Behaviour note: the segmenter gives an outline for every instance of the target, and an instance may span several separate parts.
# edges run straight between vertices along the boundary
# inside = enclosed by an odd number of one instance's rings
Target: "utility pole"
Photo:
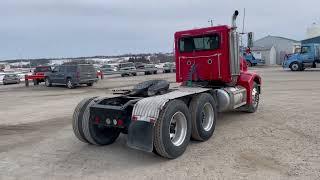
[[[213,26],[213,22],[214,20],[213,19],[209,19],[208,22],[210,23],[211,27]]]

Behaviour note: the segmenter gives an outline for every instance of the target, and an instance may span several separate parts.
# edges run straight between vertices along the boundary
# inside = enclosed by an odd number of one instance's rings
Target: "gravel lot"
[[[85,97],[94,96],[110,96],[113,88],[127,88],[139,82],[149,79],[166,79],[174,82],[175,78],[174,74],[163,74],[122,78],[118,76],[107,77],[92,87],[83,87],[71,90],[61,87],[48,88],[43,85],[26,87],[22,84],[16,85],[0,86],[0,179],[145,179],[320,179],[320,77],[320,69],[316,69],[299,72],[284,71],[278,67],[270,67],[266,68],[255,68],[261,75],[263,79],[263,93],[261,98],[259,110],[254,114],[247,114],[238,112],[224,113],[220,115],[214,136],[208,141],[203,143],[191,142],[183,156],[174,160],[166,160],[151,153],[147,153],[131,149],[126,146],[126,136],[122,136],[111,146],[98,147],[85,144],[77,140],[72,132],[71,121],[73,110],[78,102]]]

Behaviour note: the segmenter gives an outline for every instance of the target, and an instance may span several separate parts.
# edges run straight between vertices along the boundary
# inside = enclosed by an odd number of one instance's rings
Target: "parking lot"
[[[217,178],[236,179],[246,178],[255,179],[282,179],[286,178],[301,179],[320,179],[320,87],[320,68],[298,72],[285,71],[279,67],[267,67],[265,68],[252,68],[262,76],[263,83],[261,100],[258,111],[254,114],[234,112],[220,114],[214,135],[209,141],[202,143],[192,142],[182,156],[174,160],[167,160],[150,153],[146,153],[131,149],[126,146],[126,136],[121,136],[113,145],[100,147],[85,144],[77,140],[72,131],[71,120],[74,108],[81,99],[92,96],[112,96],[112,89],[126,89],[140,82],[150,79],[165,79],[172,82],[172,86],[176,86],[174,73],[141,76],[120,77],[119,75],[107,76],[92,87],[85,86],[70,90],[62,86],[48,88],[43,85],[26,87],[22,84],[16,85],[0,86],[0,179],[57,179],[61,178],[80,179],[191,179],[213,179]]]

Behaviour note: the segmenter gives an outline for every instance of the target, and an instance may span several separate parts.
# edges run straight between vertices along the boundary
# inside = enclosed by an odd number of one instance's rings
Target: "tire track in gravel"
[[[42,140],[43,139],[47,137],[51,134],[58,131],[63,128],[71,124],[71,120],[69,116],[68,116],[63,117],[50,119],[44,121],[28,123],[27,124],[11,125],[8,126],[4,125],[0,125],[0,153],[9,151],[15,148],[17,148],[31,145]]]

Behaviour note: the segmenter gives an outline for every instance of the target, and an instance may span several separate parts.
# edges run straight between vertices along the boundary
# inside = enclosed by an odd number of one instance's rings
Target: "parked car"
[[[131,75],[136,76],[137,74],[137,70],[134,64],[135,63],[129,62],[127,63],[123,63],[119,64],[119,71],[121,72],[121,76],[123,77],[127,75]]]
[[[51,84],[59,84],[66,85],[67,88],[71,89],[78,85],[85,84],[89,86],[92,86],[94,82],[95,82],[99,79],[97,79],[97,74],[96,70],[93,65],[89,64],[76,64],[72,65],[64,65],[56,66],[51,72],[45,73],[45,85],[48,87],[53,85]]]
[[[155,66],[154,64],[146,64],[145,67],[145,75],[153,74],[157,74],[157,70],[158,70]]]
[[[51,72],[52,70],[51,66],[37,66],[34,70],[33,75],[43,75],[48,72]],[[40,82],[44,82],[44,79],[40,78],[42,79],[34,79],[33,81],[35,85],[39,84]]]
[[[107,75],[114,74],[116,71],[117,73],[117,67],[116,66],[107,64],[108,65],[103,65],[101,68],[102,72]]]
[[[168,73],[177,71],[176,70],[176,68],[175,63],[165,63],[163,67],[163,73]]]
[[[0,84],[3,84],[3,79],[5,75],[5,74],[0,72]]]
[[[18,75],[16,74],[6,74],[3,76],[2,83],[3,81],[3,85],[12,84],[18,84],[20,83],[20,79]]]

